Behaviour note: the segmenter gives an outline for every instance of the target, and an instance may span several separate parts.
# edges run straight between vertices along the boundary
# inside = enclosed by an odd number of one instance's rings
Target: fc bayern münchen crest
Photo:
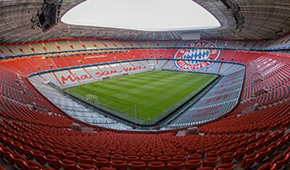
[[[205,68],[214,63],[212,62],[200,61],[196,61],[197,60],[217,60],[220,55],[220,50],[214,49],[209,49],[217,47],[214,43],[207,41],[196,41],[194,42],[187,43],[183,46],[186,47],[193,47],[193,49],[179,49],[174,56],[174,59],[185,59],[183,60],[175,60],[175,63],[176,67],[182,70],[196,70]],[[197,49],[199,48],[209,48],[207,49]],[[192,60],[196,60],[194,61],[190,61]]]

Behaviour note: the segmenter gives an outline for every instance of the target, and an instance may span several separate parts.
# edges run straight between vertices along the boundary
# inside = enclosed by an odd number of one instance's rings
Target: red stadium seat
[[[127,168],[127,163],[123,160],[112,160],[111,162],[110,160],[110,165],[114,168],[122,170],[126,170]]]
[[[64,156],[63,155],[64,159],[71,160],[75,162],[77,161],[77,155],[75,153],[71,152],[67,152],[63,154]]]
[[[93,161],[97,168],[98,167],[109,167],[110,163],[109,165],[109,160],[105,158],[102,158],[98,157],[94,159],[93,160]]]
[[[90,156],[86,155],[79,155],[78,157],[77,155],[77,159],[80,163],[87,164],[92,164],[93,162],[92,163],[92,158]]]
[[[188,160],[194,160],[195,159],[200,160],[202,157],[202,155],[198,154],[191,154],[189,155],[188,156]]]
[[[29,161],[23,161],[23,164],[24,170],[43,170],[42,166],[36,162],[31,160],[27,160]]]
[[[28,158],[32,158],[32,154],[33,150],[30,146],[25,145],[21,147],[20,148],[20,152],[27,156]]]
[[[215,169],[218,170],[234,170],[236,167],[236,165],[231,163],[225,163],[220,165]]]
[[[182,169],[186,166],[185,165],[182,161],[171,161],[169,162],[168,162],[167,166],[168,170],[177,170]]]
[[[117,169],[110,167],[101,167],[100,170],[117,170]]]
[[[43,157],[45,161],[46,161],[48,165],[56,169],[60,169],[61,165],[60,167],[59,161],[59,158],[53,155],[49,155],[45,156],[45,154]]]
[[[84,164],[82,163],[78,165],[76,165],[76,170],[97,170],[97,168],[92,165],[88,164]]]
[[[272,165],[270,164],[272,163],[267,163],[262,166],[257,169],[259,170],[271,170]]]
[[[155,157],[153,156],[147,155],[149,156],[142,156],[141,159],[143,161],[147,164],[150,162],[155,161]]]
[[[137,161],[141,159],[137,156],[135,155],[128,155],[130,156],[126,156],[125,159],[128,163],[132,161]]]
[[[57,170],[55,169],[50,167],[46,167],[48,168],[45,168],[45,170]]]
[[[284,168],[288,165],[289,165],[290,159],[290,155],[289,153],[285,155],[284,154],[283,152],[282,154],[280,154],[274,158],[274,160],[272,162],[272,168],[270,169],[277,170]]]
[[[219,159],[215,157],[211,157],[204,159],[203,164],[204,167],[213,167],[214,168],[217,164],[219,161]]]
[[[235,151],[235,159],[237,160],[241,160],[244,156],[246,153],[246,149],[243,147],[239,148]]]
[[[223,154],[221,159],[221,163],[230,163],[234,160],[235,156],[236,155],[232,152],[228,152],[224,154]]]
[[[243,169],[247,169],[251,167],[255,164],[256,160],[256,154],[249,154],[251,155],[247,155],[243,160],[241,166]]]
[[[10,158],[10,154],[14,152],[8,147],[3,147],[2,154],[4,159],[8,160],[6,161],[8,162]]]
[[[63,161],[59,161],[59,162],[61,166],[64,170],[75,170],[77,163],[71,160],[65,159],[61,160]]]
[[[257,156],[256,161],[258,162],[262,162],[266,161],[266,160],[270,154],[269,153],[269,148],[266,147],[261,149],[257,152]]]
[[[27,159],[18,153],[14,153],[16,154],[11,154],[11,162],[13,162],[13,164],[17,166],[19,169],[24,169],[24,161],[27,161],[25,160]]]
[[[132,170],[145,170],[146,168],[146,163],[142,161],[130,161],[132,162],[128,163],[128,167]]]
[[[152,161],[154,162],[149,162],[147,168],[148,166],[148,170],[164,170],[165,168],[165,163],[160,161]]]
[[[196,169],[198,168],[202,165],[202,161],[200,160],[194,159],[192,160],[188,160],[185,164],[186,168],[189,169]]]
[[[166,164],[167,166],[167,163],[171,161],[171,157],[169,156],[159,156],[157,159],[157,160],[162,162]]]
[[[162,156],[163,155],[162,152],[158,151],[154,151],[156,152],[151,152],[151,154],[150,155],[155,157],[157,159],[158,156]]]
[[[38,150],[34,150],[32,153],[32,157],[38,162],[42,165],[46,164],[46,162],[44,158],[43,159],[44,153]]]
[[[207,152],[207,155],[205,156],[210,157],[217,157],[219,154],[217,150],[215,150]]]
[[[187,158],[185,155],[174,155],[172,158],[173,161],[180,161],[185,162]]]
[[[92,151],[88,150],[90,151],[84,151],[83,154],[86,155],[90,156],[91,158],[95,158],[96,156],[96,152]]]
[[[111,159],[114,160],[125,160],[125,156],[123,155],[117,154],[113,154],[112,156],[111,154]]]
[[[195,170],[214,170],[214,168],[210,167],[201,167],[197,169]]]
[[[109,159],[111,159],[111,158],[110,154],[106,153],[98,153],[97,156],[98,157]]]
[[[63,159],[63,151],[59,149],[52,149],[51,151],[51,155],[55,155],[56,156],[60,159]]]

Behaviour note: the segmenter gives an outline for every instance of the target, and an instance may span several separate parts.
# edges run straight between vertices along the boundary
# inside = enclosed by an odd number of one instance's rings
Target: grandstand
[[[271,2],[265,0],[257,1],[242,0],[194,1],[207,10],[220,22],[221,27],[212,29],[157,31],[143,31],[117,28],[68,25],[59,20],[68,11],[83,1],[79,0],[36,0],[0,1],[0,11],[2,19],[0,33],[0,170],[18,169],[23,170],[126,170],[177,170],[181,169],[200,170],[287,170],[290,166],[290,45],[290,23],[288,14],[290,10],[289,2],[282,0]],[[131,111],[124,113],[116,107],[133,107]],[[103,91],[98,90],[97,85],[107,88]],[[81,88],[96,88],[88,92]],[[157,104],[167,101],[163,108]],[[68,90],[74,89],[81,97]],[[136,103],[143,107],[139,111]],[[116,84],[109,87],[106,83]],[[150,110],[154,115],[147,114]]]

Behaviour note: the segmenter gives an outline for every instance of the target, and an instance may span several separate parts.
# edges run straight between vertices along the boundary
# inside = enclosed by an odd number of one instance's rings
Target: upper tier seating
[[[120,42],[116,41],[104,40],[87,39],[67,39],[51,40],[43,42],[36,42],[31,44],[27,43],[12,45],[6,44],[0,45],[0,56],[9,56],[14,55],[29,54],[51,52],[67,51],[78,50],[103,49],[122,48],[142,48],[174,47],[180,47],[184,45],[188,41],[150,41],[130,42],[124,41]],[[237,49],[285,49],[289,48],[290,42],[290,34],[274,42],[260,41],[246,41],[224,40],[209,40],[214,43],[220,48]],[[151,53],[153,55],[162,55],[162,50],[157,50]]]

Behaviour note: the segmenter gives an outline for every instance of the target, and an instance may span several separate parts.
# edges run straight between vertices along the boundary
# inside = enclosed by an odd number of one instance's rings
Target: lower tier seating
[[[18,58],[0,61],[0,84],[1,88],[0,101],[0,157],[10,165],[24,170],[45,169],[143,169],[243,169],[269,169],[276,170],[289,168],[289,156],[290,136],[289,129],[290,121],[289,89],[289,79],[288,58],[280,59],[271,54],[267,54],[266,60],[260,53],[242,52],[233,53],[227,52],[222,54],[221,58],[232,59],[233,54],[237,57],[248,56],[240,59],[246,64],[246,72],[241,101],[235,110],[217,120],[199,126],[200,134],[183,136],[176,136],[176,130],[158,132],[154,133],[148,132],[140,132],[118,131],[89,125],[72,118],[52,104],[34,88],[26,78],[28,74],[42,70],[38,65],[42,65],[47,69],[51,68],[48,63],[56,62],[53,68],[59,68],[75,64],[80,66],[80,59],[87,63],[113,61],[111,57],[96,58],[86,60],[81,56],[43,59],[31,58]],[[72,123],[78,123],[83,127],[91,127],[93,132],[81,132],[72,128]],[[61,62],[68,59],[72,60],[68,63]],[[202,114],[210,110],[201,110]],[[123,58],[130,59],[134,58],[124,56]],[[278,66],[273,65],[273,59]],[[136,49],[136,54],[140,54]],[[220,93],[225,93],[221,89]]]

